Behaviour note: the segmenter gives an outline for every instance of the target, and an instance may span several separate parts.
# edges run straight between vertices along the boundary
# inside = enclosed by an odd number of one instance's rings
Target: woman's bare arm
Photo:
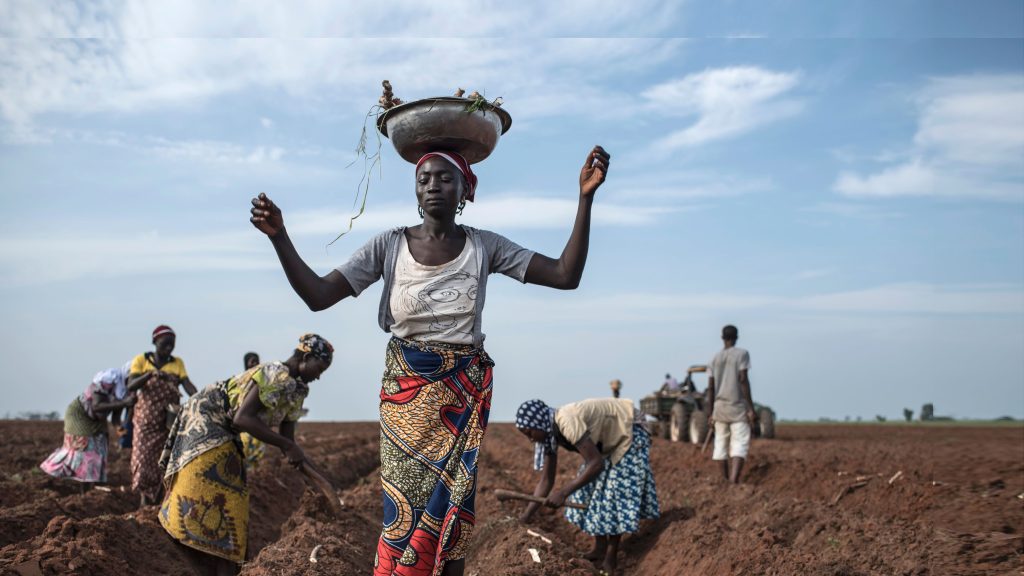
[[[315,273],[304,261],[298,253],[291,240],[284,225],[282,211],[263,193],[252,199],[251,220],[254,226],[269,237],[291,286],[311,310],[316,311],[327,309],[343,299],[353,295],[354,291],[346,278],[339,272],[335,270],[322,277]]]
[[[543,473],[536,486],[533,495],[542,498],[546,498],[553,487],[557,471],[557,452],[546,455]],[[520,521],[524,522],[528,522],[541,504],[537,502],[530,502],[525,510],[520,516]]]
[[[589,154],[580,175],[580,194],[578,208],[571,235],[560,257],[556,259],[535,253],[528,266],[525,277],[525,282],[561,289],[574,289],[578,287],[583,273],[588,253],[592,206],[595,193],[605,179],[610,161],[610,156],[601,146],[596,146]]]
[[[589,437],[585,437],[575,445],[580,454],[585,460],[583,471],[575,478],[560,489],[549,495],[544,505],[555,508],[562,506],[570,494],[594,480],[604,469],[604,460],[596,445]]]

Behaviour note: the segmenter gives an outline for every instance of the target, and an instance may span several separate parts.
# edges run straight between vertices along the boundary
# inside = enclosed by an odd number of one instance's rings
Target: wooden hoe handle
[[[544,498],[522,493],[500,489],[495,489],[494,491],[495,495],[499,501],[512,500],[521,500],[543,504],[545,500]],[[588,507],[583,504],[567,502],[562,506],[575,509],[584,510]]]
[[[322,493],[327,500],[330,508],[336,517],[340,519],[344,516],[344,512],[342,503],[334,488],[327,479],[308,467],[303,463],[300,467],[301,472],[306,476],[317,490]]]

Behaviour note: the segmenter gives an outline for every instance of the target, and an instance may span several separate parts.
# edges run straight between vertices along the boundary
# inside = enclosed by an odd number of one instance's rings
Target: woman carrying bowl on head
[[[485,351],[481,321],[488,274],[501,273],[519,281],[562,289],[578,287],[587,257],[592,204],[595,192],[605,180],[609,164],[609,155],[598,145],[588,154],[580,175],[579,203],[573,231],[560,257],[553,259],[526,249],[498,234],[456,223],[466,203],[474,200],[478,181],[464,155],[447,149],[422,154],[415,163],[415,198],[422,223],[390,229],[372,238],[345,263],[321,278],[300,258],[287,233],[281,211],[264,193],[252,200],[251,222],[270,238],[293,289],[312,310],[322,310],[363,291],[382,277],[385,283],[378,316],[380,328],[393,334],[385,352],[385,368],[380,395],[381,459],[384,517],[375,563],[374,576],[462,575],[475,517],[475,496],[478,454],[489,416],[493,362]]]

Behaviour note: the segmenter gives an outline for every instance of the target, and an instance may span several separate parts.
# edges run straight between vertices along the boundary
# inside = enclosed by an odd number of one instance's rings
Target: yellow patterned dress
[[[378,544],[374,576],[427,576],[440,573],[446,562],[464,558],[475,521],[475,496],[479,448],[485,432],[490,409],[493,361],[483,351],[467,346],[419,343],[393,338],[388,344],[380,407],[381,447],[381,473],[384,511],[383,528]]]
[[[211,385],[195,395],[185,404],[174,424],[161,458],[161,465],[165,467],[164,479],[166,494],[159,515],[160,523],[169,534],[183,544],[206,553],[240,563],[246,558],[249,517],[248,512],[249,493],[246,480],[245,457],[239,431],[233,427],[232,418],[249,390],[256,385],[262,406],[257,416],[268,426],[277,426],[286,421],[296,421],[302,415],[302,405],[309,387],[289,375],[287,367],[278,361],[257,366],[226,381]]]

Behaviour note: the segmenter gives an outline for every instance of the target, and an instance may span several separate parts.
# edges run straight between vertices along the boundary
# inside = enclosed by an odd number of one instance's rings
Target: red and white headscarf
[[[470,202],[474,201],[475,191],[478,181],[469,164],[463,156],[454,152],[446,152],[437,151],[426,153],[420,158],[416,164],[416,171],[428,158],[437,157],[444,159],[456,167],[462,174],[465,178],[468,188],[465,197]]]
[[[152,335],[152,339],[155,340],[159,337],[166,334],[174,335],[176,333],[169,326],[165,325],[161,325],[154,329]]]

